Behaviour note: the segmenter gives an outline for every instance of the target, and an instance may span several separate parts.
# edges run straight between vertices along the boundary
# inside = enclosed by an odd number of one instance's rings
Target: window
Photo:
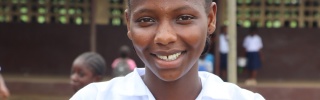
[[[269,28],[279,28],[283,27],[292,28],[305,27],[314,28],[319,27],[318,23],[320,18],[320,1],[318,0],[262,0],[237,0],[237,21],[238,19],[237,24],[243,26],[241,27],[255,26]],[[304,21],[299,23],[298,20],[300,21],[301,19]],[[250,6],[247,4],[251,2]],[[266,6],[260,6],[262,5],[260,4],[264,5]],[[304,6],[305,7],[300,7],[300,6]]]
[[[124,10],[126,5],[124,2],[124,0],[110,0],[109,2],[111,6],[110,5],[109,12],[109,24],[113,25],[114,26],[119,26],[124,24],[123,19],[124,19],[123,16],[123,10],[124,12],[123,8]]]
[[[279,20],[275,20],[273,23],[273,27],[275,28],[279,28],[283,25],[281,25],[281,21]]]
[[[112,18],[112,25],[116,26],[120,26],[121,24],[121,19],[119,18]]]
[[[268,20],[267,22],[266,20],[266,27],[268,28],[272,28],[272,21]]]
[[[70,15],[74,15],[76,11],[74,11],[76,10],[72,7],[68,9],[68,14]]]
[[[318,28],[318,22],[316,21],[315,20],[312,24],[313,29],[314,28]]]
[[[0,15],[0,23],[4,23],[6,20],[5,16],[4,15]]]
[[[75,22],[77,25],[81,25],[83,22],[83,18],[81,17],[76,17]]]
[[[245,2],[248,6],[249,5],[252,3],[252,0],[245,0]]]
[[[243,26],[246,28],[250,28],[251,26],[251,21],[250,20],[246,20],[243,22]]]
[[[48,23],[56,23],[67,24],[71,22],[69,18],[75,18],[72,20],[74,23],[72,24],[87,24],[90,22],[89,19],[90,0],[0,0],[0,22],[27,23],[37,23],[41,24]]]
[[[261,0],[254,0],[253,3],[254,5],[259,6],[261,5]]]
[[[60,16],[59,18],[59,22],[63,24],[66,24],[67,23],[67,19],[66,16]]]
[[[46,19],[45,16],[38,16],[37,18],[37,22],[41,24],[45,23]]]
[[[309,27],[309,22],[307,21],[304,22],[304,27],[307,28]]]
[[[243,4],[243,0],[237,0],[237,5],[239,5]]]

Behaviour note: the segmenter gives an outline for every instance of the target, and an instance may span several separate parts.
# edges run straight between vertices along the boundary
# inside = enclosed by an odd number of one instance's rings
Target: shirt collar
[[[124,77],[124,80],[121,87],[120,86],[118,90],[119,94],[120,94],[128,96],[146,96],[151,94],[151,93],[147,87],[144,83],[141,77],[141,76],[145,74],[145,69],[143,68],[135,68],[133,72],[130,73]]]
[[[201,100],[205,98],[218,99],[230,99],[230,91],[227,91],[231,89],[227,89],[226,83],[225,83],[217,76],[207,72],[199,72],[199,76],[201,80],[202,84],[202,89],[196,100]],[[135,68],[134,71],[129,74],[125,76],[125,80],[122,87],[119,87],[118,91],[119,93],[120,94],[128,96],[147,96],[151,98],[155,98],[153,96],[147,87],[144,83],[141,77],[141,76],[145,74],[145,69],[143,68]]]
[[[198,100],[202,100],[206,98],[207,100],[208,98],[216,100],[217,99],[228,100],[232,99],[230,97],[230,91],[227,90],[230,90],[225,87],[227,87],[225,83],[217,76],[207,72],[199,72],[199,76],[201,79],[202,84],[202,88],[201,92],[197,98],[195,99]]]

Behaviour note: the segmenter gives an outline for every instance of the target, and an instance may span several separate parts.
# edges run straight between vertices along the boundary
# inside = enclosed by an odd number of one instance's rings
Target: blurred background
[[[105,58],[107,65],[107,81],[111,76],[111,63],[118,55],[118,51],[121,45],[129,45],[132,49],[132,45],[126,34],[127,32],[126,23],[123,15],[126,8],[127,0],[0,0],[0,60],[1,72],[11,93],[10,100],[65,100],[72,96],[73,93],[69,85],[70,70],[73,60],[80,54],[87,51],[94,51],[99,53]],[[237,4],[237,9],[236,13],[238,52],[243,52],[241,48],[244,37],[248,32],[248,28],[254,26],[258,26],[258,32],[262,39],[264,44],[263,52],[265,56],[265,60],[262,67],[259,71],[258,79],[259,83],[255,86],[247,86],[242,84],[244,75],[239,72],[239,85],[243,87],[262,94],[269,100],[318,100],[320,97],[320,35],[320,0],[235,0]],[[212,0],[218,3],[218,25],[216,34],[220,32],[219,27],[228,23],[226,5],[227,7],[228,0]],[[138,67],[144,66],[138,57],[134,53],[130,56],[136,61]],[[213,42],[211,53],[216,54],[217,45]],[[215,36],[212,40],[217,41]]]

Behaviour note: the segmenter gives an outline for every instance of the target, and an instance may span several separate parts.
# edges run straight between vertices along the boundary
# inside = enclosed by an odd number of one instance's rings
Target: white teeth
[[[168,61],[172,61],[177,59],[181,54],[181,52],[178,53],[166,56],[156,55],[157,57],[163,60]]]

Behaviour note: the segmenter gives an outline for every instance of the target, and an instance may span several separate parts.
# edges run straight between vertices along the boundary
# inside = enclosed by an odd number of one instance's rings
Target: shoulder
[[[113,63],[118,63],[121,59],[122,58],[117,58],[113,60]]]
[[[91,83],[88,85],[84,87],[78,91],[72,96],[70,100],[94,100],[100,97],[99,96],[98,94],[109,94],[112,90],[113,87],[118,85],[115,84],[122,79],[119,77],[120,78],[115,78],[109,81],[93,83]]]
[[[203,85],[203,91],[202,89],[203,94],[203,98],[220,99],[241,100],[264,100],[264,99],[260,94],[254,93],[248,90],[240,88],[240,87],[235,84],[226,82],[223,82],[219,77],[215,75],[210,73],[206,73],[206,75],[202,76],[200,74],[200,76],[204,83],[202,83]],[[207,78],[205,79],[202,78]]]
[[[70,100],[105,100],[103,99],[117,100],[121,99],[131,96],[141,95],[138,93],[142,93],[143,95],[145,86],[139,74],[140,71],[136,71],[139,69],[134,69],[136,70],[123,77],[117,77],[105,82],[92,83],[79,90]]]
[[[135,62],[133,59],[129,58],[126,60],[129,62]]]
[[[244,39],[244,41],[248,41],[250,39],[250,35],[246,35]]]
[[[98,91],[97,85],[96,87],[95,83],[92,83],[88,85],[77,91],[70,99],[71,100],[84,100],[95,99],[96,97],[96,95]]]
[[[262,38],[257,34],[252,38],[256,39],[254,40],[260,43],[262,42]]]
[[[229,90],[226,92],[230,93],[230,96],[232,100],[236,100],[234,99],[241,100],[265,100],[260,94],[256,93],[253,92],[246,89],[244,89],[235,84],[231,83],[229,83],[225,82],[224,87]]]

